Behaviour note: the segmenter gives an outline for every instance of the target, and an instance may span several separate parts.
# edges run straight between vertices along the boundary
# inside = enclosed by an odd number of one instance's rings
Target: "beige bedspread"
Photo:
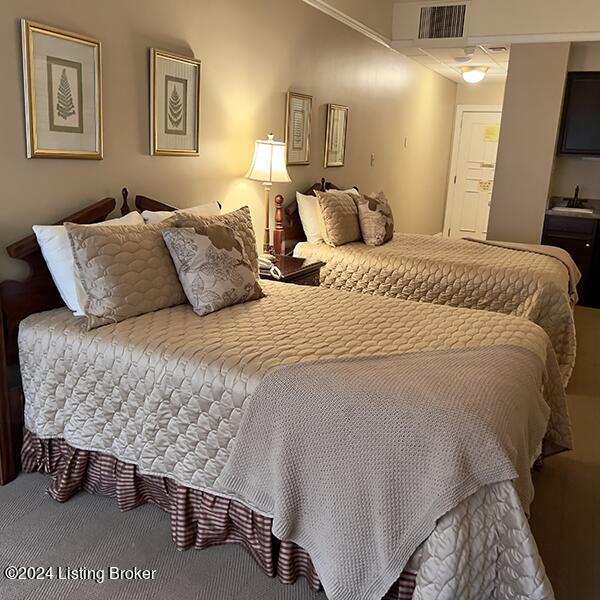
[[[297,245],[294,255],[327,262],[321,272],[322,286],[337,289],[453,306],[485,310],[527,318],[542,327],[549,336],[557,356],[564,385],[568,383],[575,361],[576,346],[574,321],[569,291],[569,274],[565,265],[557,259],[538,253],[520,251],[494,246],[424,235],[396,233],[391,241],[379,247],[373,247],[357,242],[334,248],[322,243],[314,244],[304,243]]]
[[[559,379],[553,355],[547,356],[547,335],[531,322],[498,314],[380,298],[264,281],[266,298],[228,308],[199,318],[188,305],[173,307],[86,332],[85,319],[77,319],[64,309],[33,315],[22,322],[19,337],[20,358],[26,403],[25,426],[39,437],[62,437],[78,448],[108,452],[123,460],[135,462],[145,474],[169,475],[182,484],[203,489],[211,486],[228,458],[247,401],[267,371],[308,360],[501,345],[513,345],[535,353],[546,367],[550,385]],[[568,428],[564,410],[564,395],[549,387],[555,416],[551,427],[562,440]]]
[[[171,478],[184,486],[215,492],[215,482],[230,458],[248,401],[267,373],[274,373],[278,367],[316,360],[445,350],[510,346],[539,357],[536,381],[542,381],[544,397],[551,410],[545,442],[548,451],[571,446],[570,427],[559,369],[545,332],[531,322],[500,314],[382,298],[264,281],[265,298],[199,317],[185,304],[87,331],[84,319],[77,319],[65,308],[30,316],[22,322],[19,337],[20,362],[26,402],[25,426],[41,438],[62,438],[76,448],[105,453],[136,465],[140,473]],[[505,481],[500,488],[487,487],[439,521],[435,543],[424,546],[428,565],[445,561],[461,590],[467,586],[477,598],[486,581],[497,582],[502,571],[502,582],[536,600],[551,597],[539,555],[511,483]],[[422,572],[428,576],[417,586],[428,600],[443,600],[448,574],[436,566],[437,580],[431,580],[429,567]],[[491,536],[482,541],[474,538],[464,517],[471,509],[480,514]],[[486,569],[462,569],[457,563],[465,547],[485,559]],[[449,557],[447,549],[451,544],[456,549]],[[490,385],[480,380],[472,385]]]

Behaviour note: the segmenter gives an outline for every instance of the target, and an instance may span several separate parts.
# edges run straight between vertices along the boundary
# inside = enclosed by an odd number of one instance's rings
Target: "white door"
[[[446,216],[445,235],[452,238],[473,237],[479,239],[486,239],[496,160],[501,117],[501,112],[463,112],[458,137],[458,147],[455,155],[454,174],[450,179],[449,204]]]

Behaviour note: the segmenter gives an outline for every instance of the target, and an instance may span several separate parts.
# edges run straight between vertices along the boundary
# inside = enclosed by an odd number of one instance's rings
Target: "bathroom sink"
[[[554,212],[575,213],[582,214],[594,214],[594,210],[590,208],[583,208],[561,207],[555,207],[551,209]]]

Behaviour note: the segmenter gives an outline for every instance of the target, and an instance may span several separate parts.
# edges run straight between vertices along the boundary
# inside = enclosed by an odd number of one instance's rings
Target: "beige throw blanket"
[[[486,240],[482,240],[474,238],[463,238],[468,241],[481,243],[486,245],[520,251],[535,253],[553,258],[562,263],[566,268],[569,274],[569,292],[572,304],[574,305],[578,302],[577,286],[581,278],[581,273],[579,269],[568,252],[561,248],[553,246],[538,244],[531,244]]]
[[[290,365],[268,374],[250,399],[230,458],[216,484],[220,489],[274,518],[273,533],[281,539],[294,541],[310,553],[329,600],[379,600],[398,577],[414,550],[430,535],[439,518],[485,485],[513,479],[526,511],[533,496],[529,468],[539,452],[547,430],[550,410],[543,396],[544,365],[537,355],[518,347],[498,346],[482,348],[410,353],[394,356],[339,359]]]

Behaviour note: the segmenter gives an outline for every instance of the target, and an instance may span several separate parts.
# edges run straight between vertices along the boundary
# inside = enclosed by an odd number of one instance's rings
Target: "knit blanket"
[[[229,460],[215,486],[274,518],[273,533],[281,539],[294,541],[309,552],[329,600],[379,600],[396,580],[414,551],[432,533],[439,518],[486,485],[513,479],[525,511],[532,500],[530,467],[541,450],[551,411],[543,396],[544,367],[537,355],[512,345],[385,356],[338,359],[302,363],[275,370],[265,377],[249,401]]]
[[[577,286],[582,276],[581,272],[568,252],[561,248],[553,246],[540,244],[532,244],[486,240],[482,240],[474,238],[464,238],[465,240],[502,248],[525,252],[530,252],[550,257],[557,260],[565,266],[569,275],[569,293],[571,301],[573,305],[577,304],[578,300]]]

